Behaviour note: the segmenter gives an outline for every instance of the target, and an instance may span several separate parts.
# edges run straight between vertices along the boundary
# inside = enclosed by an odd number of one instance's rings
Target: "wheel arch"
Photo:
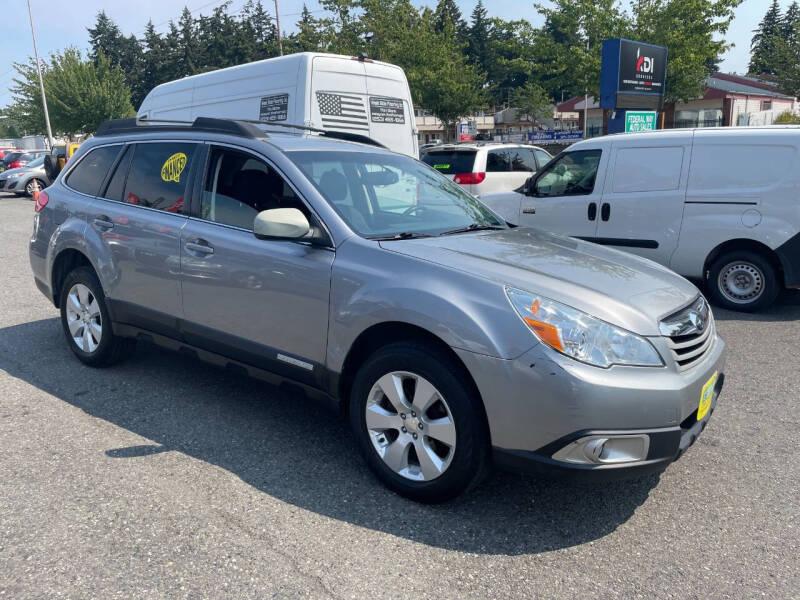
[[[97,270],[86,255],[78,249],[68,247],[60,251],[55,257],[51,271],[51,290],[53,298],[53,302],[56,308],[60,308],[61,287],[67,275],[75,269],[83,266],[91,268],[97,276]]]
[[[357,336],[346,355],[341,373],[335,386],[335,390],[342,413],[346,418],[349,408],[349,398],[354,376],[365,360],[380,349],[393,343],[402,342],[415,342],[430,346],[445,355],[461,370],[465,380],[480,401],[481,416],[486,426],[486,432],[490,432],[484,403],[476,382],[458,354],[442,339],[426,329],[409,323],[397,321],[389,321],[375,324],[367,328]]]
[[[765,244],[757,240],[746,238],[739,238],[728,240],[716,246],[708,255],[704,263],[703,272],[703,279],[707,281],[709,276],[709,271],[713,263],[726,252],[741,250],[755,252],[769,260],[777,270],[779,277],[779,285],[784,286],[784,279],[783,266],[779,257],[775,251]]]

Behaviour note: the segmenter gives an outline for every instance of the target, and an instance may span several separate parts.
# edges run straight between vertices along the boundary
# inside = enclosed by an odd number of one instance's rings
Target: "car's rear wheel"
[[[74,354],[85,364],[95,367],[107,366],[118,361],[133,347],[134,341],[114,335],[102,288],[93,270],[87,267],[79,267],[68,274],[63,282],[60,300],[62,326],[69,345]]]
[[[25,187],[25,194],[30,197],[34,195],[35,189],[38,189],[38,191],[42,191],[46,186],[44,182],[40,179],[34,178],[27,183]]]
[[[350,403],[350,421],[362,454],[372,470],[384,484],[399,494],[420,502],[434,503],[446,501],[460,494],[480,481],[485,473],[488,459],[488,435],[480,399],[463,368],[431,347],[416,343],[397,343],[383,348],[369,358],[355,376]]]
[[[781,287],[779,272],[773,263],[759,253],[747,250],[741,250],[724,253],[714,261],[708,270],[708,292],[713,303],[729,310],[751,312],[764,308],[772,304],[779,294]]]

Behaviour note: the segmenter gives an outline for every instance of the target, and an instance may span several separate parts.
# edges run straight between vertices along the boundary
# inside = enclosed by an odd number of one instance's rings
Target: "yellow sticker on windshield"
[[[180,182],[180,177],[187,163],[187,155],[179,152],[172,155],[166,160],[161,169],[161,177],[164,182]]]

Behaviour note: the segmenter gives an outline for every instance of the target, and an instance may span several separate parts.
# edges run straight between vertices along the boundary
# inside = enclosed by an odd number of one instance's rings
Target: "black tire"
[[[729,310],[747,312],[752,312],[760,310],[769,306],[775,301],[781,290],[782,284],[779,272],[775,264],[766,257],[757,252],[749,250],[735,250],[726,252],[717,258],[710,266],[707,273],[707,280],[708,294],[712,302],[716,305]],[[757,282],[756,289],[753,293],[737,296],[734,290],[726,286],[725,282],[727,278],[725,274],[738,265],[746,282],[748,277]]]
[[[405,497],[422,503],[440,503],[450,500],[478,484],[488,472],[489,438],[482,403],[463,367],[434,347],[419,342],[399,342],[380,349],[366,360],[354,378],[349,407],[350,424],[360,451],[372,471],[388,488]],[[428,380],[446,401],[455,429],[456,441],[449,464],[442,474],[427,481],[413,481],[397,473],[385,463],[374,446],[371,435],[367,427],[365,414],[370,392],[378,380],[385,375],[397,371],[412,373]]]
[[[33,191],[32,188],[34,180],[37,184],[39,192],[40,191],[44,190],[47,186],[42,180],[37,178],[34,178],[27,182],[23,192],[26,196],[33,197]]]
[[[65,277],[60,294],[60,307],[62,328],[70,348],[82,363],[92,367],[103,367],[112,365],[128,355],[135,345],[135,340],[120,337],[113,334],[111,320],[106,304],[102,288],[94,271],[88,267],[79,267],[72,271]],[[68,316],[67,303],[70,302],[69,295],[70,291],[76,284],[81,284],[89,289],[92,298],[96,301],[99,308],[101,329],[100,340],[92,351],[86,351],[78,346],[77,342],[73,339],[68,322]]]

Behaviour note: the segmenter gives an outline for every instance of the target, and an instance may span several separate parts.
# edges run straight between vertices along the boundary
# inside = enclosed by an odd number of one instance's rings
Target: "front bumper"
[[[683,372],[671,365],[662,368],[628,367],[596,368],[559,355],[539,345],[515,360],[503,360],[456,350],[475,380],[484,401],[496,465],[504,468],[585,479],[607,479],[633,477],[662,470],[688,448],[706,426],[715,407],[724,382],[724,343],[717,335],[713,344],[701,361]],[[587,436],[646,435],[649,442],[646,457],[640,460],[611,464],[581,464],[554,459],[553,455],[574,441]],[[709,411],[701,420],[696,419],[702,388],[715,373],[719,373]]]
[[[688,417],[677,427],[643,430],[579,431],[564,437],[536,451],[511,450],[493,447],[493,458],[495,465],[502,469],[536,474],[563,480],[604,481],[633,478],[663,471],[669,464],[680,457],[696,440],[707,424],[716,406],[724,381],[724,374],[720,374],[715,387],[713,400],[708,412],[700,421],[696,420],[696,411]],[[616,435],[646,435],[649,439],[648,453],[645,460],[628,463],[594,465],[569,463],[553,459],[554,454],[575,440],[591,436],[603,436],[612,437]]]

